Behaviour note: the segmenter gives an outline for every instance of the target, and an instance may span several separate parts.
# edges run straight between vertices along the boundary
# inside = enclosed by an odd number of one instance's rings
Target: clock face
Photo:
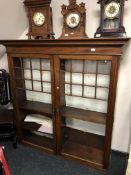
[[[35,25],[38,26],[42,26],[43,25],[45,21],[45,17],[43,13],[39,12],[35,12],[33,16],[33,20]]]
[[[69,13],[66,18],[66,23],[68,27],[73,28],[77,27],[78,26],[80,21],[80,17],[78,13]]]
[[[113,2],[111,2],[105,6],[105,14],[107,18],[112,19],[116,17],[117,16],[118,16],[120,9],[120,4],[112,1]]]

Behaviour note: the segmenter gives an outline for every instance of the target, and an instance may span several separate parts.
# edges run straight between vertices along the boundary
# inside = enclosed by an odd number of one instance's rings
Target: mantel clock
[[[98,3],[100,4],[101,8],[101,13],[100,26],[97,30],[95,34],[95,37],[126,37],[126,34],[125,29],[123,25],[123,18],[124,6],[125,0],[99,0]]]
[[[70,39],[74,38],[76,39],[83,38],[87,38],[87,36],[85,32],[85,26],[86,14],[85,3],[80,3],[79,6],[76,2],[76,0],[69,0],[69,4],[68,6],[64,5],[62,5],[62,10],[61,12],[63,16],[63,27],[62,34],[60,38],[65,39]]]
[[[24,3],[28,10],[29,28],[28,34],[27,34],[29,39],[48,39],[53,38],[53,34],[52,19],[52,10],[50,6],[51,0],[25,0]]]

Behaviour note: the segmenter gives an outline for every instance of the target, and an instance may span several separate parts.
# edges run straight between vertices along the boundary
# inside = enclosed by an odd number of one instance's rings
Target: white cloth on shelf
[[[25,119],[24,122],[34,122],[41,125],[41,126],[38,130],[38,131],[47,133],[52,134],[53,134],[53,126],[52,119],[46,116],[39,114],[28,114]]]

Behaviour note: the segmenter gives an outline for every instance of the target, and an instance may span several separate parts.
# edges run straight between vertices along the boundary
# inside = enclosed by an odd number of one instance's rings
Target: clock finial
[[[72,5],[76,4],[76,0],[69,0],[69,4]]]

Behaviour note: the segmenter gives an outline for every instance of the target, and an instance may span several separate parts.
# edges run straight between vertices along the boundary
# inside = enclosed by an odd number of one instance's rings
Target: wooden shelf
[[[64,132],[63,138],[66,138],[62,140],[64,141],[63,142],[69,141],[70,142],[77,143],[81,145],[85,145],[89,147],[92,147],[97,149],[102,150],[104,149],[104,145],[105,137],[100,135],[95,134],[86,132],[71,128],[67,127],[63,127],[63,134]]]
[[[76,108],[72,107],[65,107],[62,109],[62,113],[61,113],[63,117],[72,118],[73,118],[86,121],[97,123],[102,124],[106,124],[106,115],[108,114],[98,112],[92,111],[81,109]]]
[[[72,85],[83,86],[83,84],[81,83],[77,83],[65,82],[66,85]],[[97,84],[97,88],[102,88],[109,89],[109,87],[107,86],[98,86]],[[96,85],[92,85],[84,84],[84,86],[90,87],[94,87],[95,89]]]
[[[38,147],[45,150],[53,152],[54,146],[54,139],[45,137],[44,136],[40,136],[30,132],[26,130],[24,130],[24,134],[23,137],[22,142],[29,145],[33,147],[37,147],[38,149]]]
[[[61,151],[64,156],[68,157],[73,158],[84,161],[85,162],[93,162],[96,164],[101,166],[103,163],[103,158],[104,142],[104,138],[105,137],[94,134],[88,133],[74,129],[66,127],[63,128],[63,129],[65,136],[65,140],[63,140],[62,151]]]
[[[20,107],[20,109],[33,113],[37,113],[42,114],[49,116],[51,116],[52,118],[53,112],[52,105],[50,104],[39,102],[28,101],[24,101],[23,103],[19,105]]]
[[[23,122],[23,129],[33,131],[38,131],[38,130],[41,126],[41,125],[34,122]],[[49,136],[49,138],[53,138],[53,134],[46,133],[42,133],[44,134],[47,136]],[[39,132],[41,133],[43,132]]]
[[[93,164],[95,164],[102,167],[103,161],[103,151],[95,148],[86,146],[87,145],[83,145],[76,143],[71,142],[67,142],[63,145],[61,154],[64,156],[74,159],[81,161],[87,162]]]
[[[76,72],[78,74],[82,74],[84,72],[80,71],[81,72],[77,71],[72,71],[62,70],[61,68],[60,72],[69,73],[73,74],[71,73],[75,74]],[[89,74],[96,75],[96,73],[94,72],[86,72],[85,70],[84,74]],[[110,74],[106,73],[99,73],[98,71],[98,75],[109,75],[110,77]]]
[[[14,69],[27,70],[31,70],[44,71],[50,72],[50,70],[41,69],[33,68],[29,68],[19,67],[15,66]]]

